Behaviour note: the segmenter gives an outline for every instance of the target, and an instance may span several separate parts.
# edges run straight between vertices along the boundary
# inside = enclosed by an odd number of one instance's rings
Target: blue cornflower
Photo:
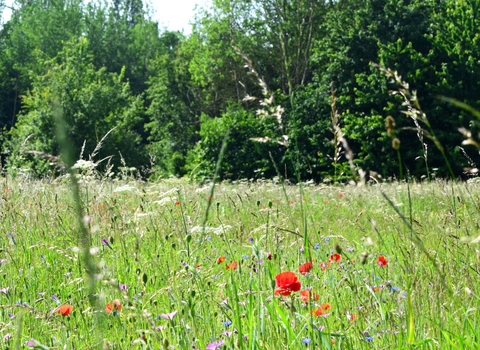
[[[305,345],[309,345],[307,344],[311,343],[312,340],[309,338],[303,338],[302,341]]]
[[[374,339],[374,337],[372,336],[368,336],[364,339],[368,342],[372,342]]]
[[[400,291],[400,287],[396,286],[392,286],[391,289],[392,292],[399,292]]]
[[[319,249],[320,248],[320,244],[318,243],[317,242],[314,246],[314,249]]]
[[[228,327],[232,325],[232,322],[230,321],[225,321],[221,323],[226,327]]]

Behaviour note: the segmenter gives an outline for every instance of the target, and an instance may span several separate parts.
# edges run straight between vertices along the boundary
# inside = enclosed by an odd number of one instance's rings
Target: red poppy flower
[[[179,206],[180,204],[181,203],[177,200],[175,203],[175,206]]]
[[[298,280],[298,278],[296,274],[292,272],[282,272],[275,277],[277,287],[275,291],[275,295],[280,294],[284,296],[288,296],[293,292],[298,292],[301,288],[301,284]]]
[[[312,263],[311,262],[307,262],[299,266],[299,270],[300,274],[304,275],[309,272],[313,267]]]
[[[272,260],[272,255],[273,254],[269,253],[268,252],[267,257],[268,260]]]
[[[238,266],[238,262],[234,261],[230,263],[231,264],[226,265],[226,269],[236,270]]]
[[[332,254],[329,259],[329,262],[337,262],[341,260],[341,255],[336,253],[334,254]]]
[[[313,290],[302,290],[300,293],[300,294],[302,301],[307,302],[308,302],[311,300],[317,301],[319,298],[320,297],[318,293],[314,293]]]
[[[383,256],[379,256],[378,260],[377,261],[377,265],[383,267],[387,265],[388,264],[387,259]]]
[[[112,312],[113,311],[117,311],[122,309],[122,306],[120,300],[115,300],[113,301],[108,303],[105,308],[105,312],[108,313]]]
[[[323,303],[316,309],[312,310],[312,315],[317,316],[321,316],[325,314],[331,309],[331,305],[327,303]]]
[[[347,319],[348,317],[349,321],[353,323],[355,320],[356,318],[357,320],[358,316],[357,314],[349,314],[348,316],[347,314]]]
[[[225,257],[224,256],[220,256],[219,258],[218,256],[217,263],[218,264],[219,264],[225,261]]]
[[[57,313],[62,315],[63,316],[68,316],[71,312],[73,310],[73,306],[68,304],[63,304],[58,308]]]

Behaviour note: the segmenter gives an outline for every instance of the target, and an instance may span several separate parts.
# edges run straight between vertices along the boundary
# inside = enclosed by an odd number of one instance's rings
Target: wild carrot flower
[[[73,310],[73,306],[68,304],[63,304],[57,309],[57,313],[62,315],[63,316],[68,316],[71,312]]]
[[[282,272],[275,277],[277,287],[275,291],[275,295],[279,294],[284,296],[288,296],[293,292],[298,292],[301,288],[301,284],[298,280],[298,278],[296,274],[292,272]]]
[[[305,289],[307,290],[303,290],[300,292],[300,296],[303,302],[308,302],[312,300],[315,301],[319,300],[319,296],[320,297],[318,293],[314,293],[313,290],[311,290]]]
[[[381,267],[383,267],[387,266],[388,262],[386,258],[383,256],[379,256],[377,261],[377,265]]]
[[[106,313],[110,313],[113,311],[118,311],[122,309],[122,306],[120,300],[113,300],[115,301],[110,302],[106,305],[105,310]]]
[[[299,270],[300,274],[304,275],[309,272],[313,267],[312,263],[311,262],[307,262],[299,266]]]
[[[238,266],[238,262],[234,261],[229,264],[227,265],[226,266],[227,271],[228,269],[232,270],[236,270]]]
[[[320,305],[321,306],[311,311],[312,315],[316,316],[320,316],[324,315],[331,309],[331,305],[327,303],[324,303]]]

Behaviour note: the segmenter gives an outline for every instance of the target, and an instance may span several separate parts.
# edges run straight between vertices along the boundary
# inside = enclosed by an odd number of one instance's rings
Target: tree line
[[[0,137],[3,171],[14,173],[25,172],[40,177],[52,174],[51,157],[60,153],[55,133],[55,113],[61,112],[76,153],[85,159],[92,155],[100,168],[108,165],[135,167],[144,177],[189,176],[199,179],[212,177],[223,145],[221,179],[286,177],[293,180],[344,181],[360,170],[398,179],[402,173],[415,176],[464,177],[466,167],[475,168],[476,149],[464,143],[465,134],[475,139],[478,127],[475,116],[438,96],[444,96],[474,107],[478,104],[480,77],[480,0],[214,0],[211,7],[198,10],[189,36],[159,28],[142,0],[85,1],[81,0],[16,0],[9,20],[3,23],[0,32]],[[428,121],[412,117],[412,108],[421,111]]]

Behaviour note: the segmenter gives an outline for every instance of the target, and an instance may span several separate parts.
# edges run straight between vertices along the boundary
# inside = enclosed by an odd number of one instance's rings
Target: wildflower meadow
[[[133,180],[84,180],[80,182],[81,221],[66,176],[50,181],[0,179],[1,226],[0,281],[1,318],[0,349],[418,349],[479,349],[479,227],[480,197],[478,184],[435,181],[430,183],[407,182],[358,186],[319,186],[306,183],[286,187],[271,181],[256,182],[242,181],[215,185],[194,185],[182,180],[168,180],[156,183]]]

